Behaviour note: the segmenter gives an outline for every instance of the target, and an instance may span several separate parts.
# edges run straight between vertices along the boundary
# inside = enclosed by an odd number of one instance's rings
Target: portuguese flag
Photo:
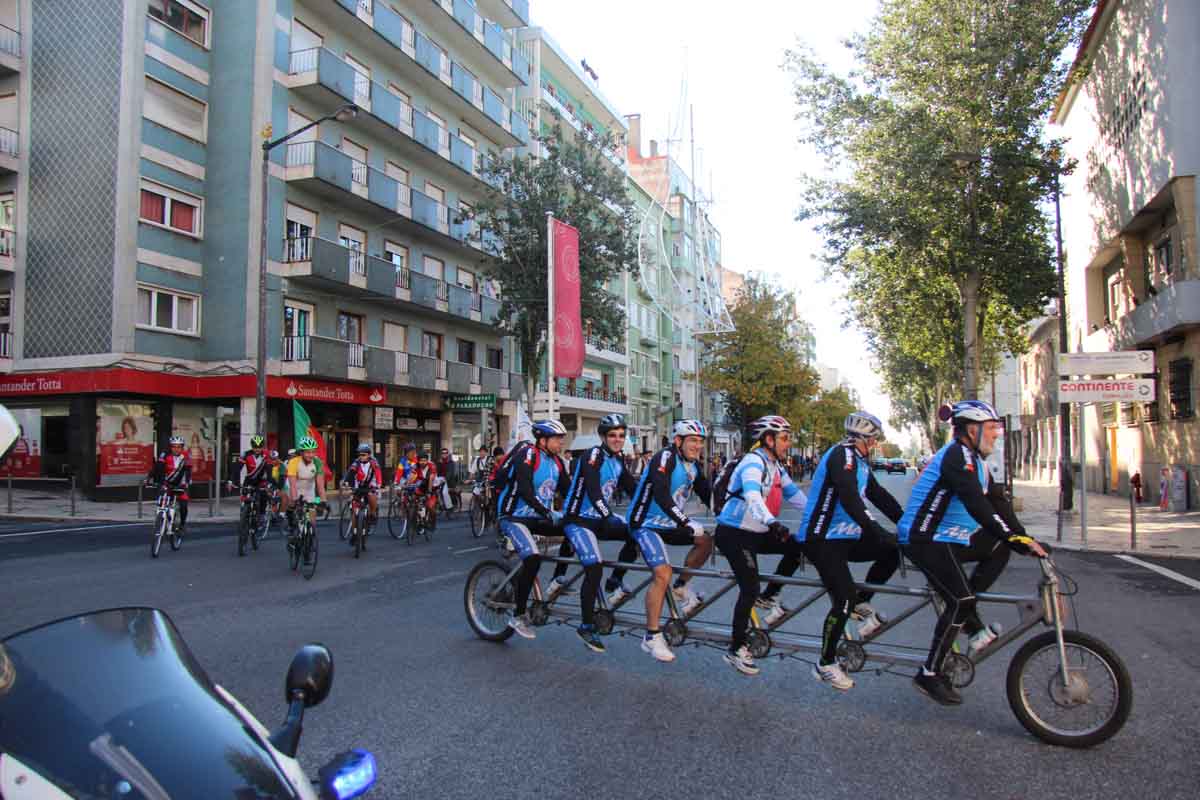
[[[308,415],[298,401],[293,400],[294,426],[294,438],[297,445],[302,438],[306,436],[312,437],[317,444],[317,456],[326,480],[331,478],[332,474],[327,466],[328,460],[326,454],[326,448],[324,439],[311,421]]]

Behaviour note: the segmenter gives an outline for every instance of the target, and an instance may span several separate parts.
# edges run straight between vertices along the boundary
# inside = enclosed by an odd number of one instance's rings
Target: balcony
[[[528,0],[476,0],[476,4],[483,14],[496,21],[505,29],[529,26],[529,5]]]
[[[506,116],[510,121],[507,126],[492,118],[456,92],[453,87],[451,59],[442,57],[442,53],[425,34],[413,29],[400,15],[384,3],[375,2],[370,17],[358,12],[357,0],[337,0],[337,3],[315,3],[312,8],[313,13],[346,32],[353,40],[368,50],[377,61],[394,65],[401,73],[412,79],[423,92],[446,103],[462,116],[463,120],[491,140],[506,148],[527,145],[528,137],[521,139],[512,131],[511,108]],[[375,35],[362,35],[362,26],[372,29]],[[348,27],[346,12],[354,17]],[[432,5],[430,0],[420,0]]]
[[[21,33],[6,26],[0,24],[0,77],[17,73],[21,70],[22,52]]]
[[[359,343],[321,336],[284,336],[282,342],[281,358],[283,375],[306,375],[343,380],[366,381],[367,377],[365,366],[365,346]]]
[[[439,174],[443,173],[448,162],[456,166],[478,191],[489,191],[493,188],[477,171],[478,154],[470,144],[434,123],[427,115],[414,109],[383,85],[369,80],[331,51],[321,48],[290,52],[288,86],[293,92],[320,107],[332,107],[347,102],[359,104],[360,112],[353,121],[344,123],[352,128],[366,130],[396,145],[399,151],[414,162]]]
[[[1172,336],[1200,326],[1200,280],[1183,280],[1159,286],[1156,295],[1146,297],[1137,307],[1117,319],[1113,324],[1105,326],[1084,338],[1084,350],[1090,352],[1099,352],[1157,345]]]
[[[369,259],[363,249],[348,247],[317,236],[285,239],[283,263],[287,265],[286,276],[325,291],[351,290],[350,294],[365,294],[369,292],[368,281]],[[381,265],[369,264],[372,269],[379,269]]]
[[[0,127],[0,174],[11,174],[18,172],[19,160],[19,135],[16,131]]]
[[[513,46],[513,35],[481,14],[471,0],[434,0],[414,3],[409,10],[419,22],[437,38],[447,42],[461,42],[473,66],[483,73],[490,83],[507,88],[527,85],[531,78],[530,66],[524,54]]]
[[[566,410],[590,411],[602,414],[609,413],[625,413],[628,408],[628,398],[624,391],[619,389],[612,390],[600,388],[591,388],[586,384],[576,383],[573,387],[567,379],[558,378],[556,382],[556,407]],[[534,404],[535,412],[543,413],[547,410],[548,396],[547,398],[548,384],[542,383]]]
[[[5,361],[10,362],[6,365],[0,364],[0,366],[6,366],[11,368],[12,350],[12,332],[0,332],[0,362]]]
[[[624,343],[605,340],[595,336],[589,336],[585,337],[586,352],[587,356],[594,359],[628,366],[629,359],[625,352]]]
[[[477,258],[483,247],[482,242],[473,242],[451,236],[449,211],[445,205],[373,168],[355,160],[341,150],[321,142],[309,141],[289,144],[285,155],[286,181],[342,206],[346,206],[410,234],[435,241],[445,246],[463,249],[470,258]]]

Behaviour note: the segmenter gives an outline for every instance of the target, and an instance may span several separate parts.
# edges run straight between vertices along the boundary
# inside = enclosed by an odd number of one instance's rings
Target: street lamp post
[[[266,355],[268,326],[267,321],[267,246],[269,154],[272,149],[324,122],[333,120],[344,122],[354,118],[359,108],[353,104],[346,104],[332,113],[274,140],[266,140],[262,143],[261,184],[262,193],[260,223],[260,257],[258,281],[258,328],[256,360],[256,399],[255,432],[261,435],[265,433],[266,393]],[[264,133],[264,140],[271,134],[269,125]]]

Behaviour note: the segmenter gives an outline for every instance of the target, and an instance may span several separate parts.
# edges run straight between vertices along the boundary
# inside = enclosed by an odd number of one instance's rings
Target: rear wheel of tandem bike
[[[1061,656],[1055,631],[1048,631],[1027,640],[1014,656],[1008,668],[1006,688],[1010,705],[1016,717],[1029,732],[1051,744],[1079,748],[1089,747],[1107,740],[1121,728],[1130,714],[1133,699],[1131,679],[1123,662],[1106,644],[1092,636],[1073,630],[1064,630],[1063,635],[1068,673],[1067,681],[1063,681]]]
[[[168,514],[162,511],[157,514],[156,525],[151,544],[151,554],[152,558],[158,558],[164,536],[169,535],[169,527],[170,523]]]
[[[498,561],[483,561],[476,565],[469,573],[464,592],[464,604],[468,622],[477,636],[489,641],[502,642],[512,636],[513,630],[508,625],[515,599],[515,587],[513,583],[505,583],[510,569]]]

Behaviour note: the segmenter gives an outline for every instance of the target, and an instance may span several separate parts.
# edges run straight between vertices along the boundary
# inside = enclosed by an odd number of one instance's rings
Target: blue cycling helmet
[[[955,425],[978,422],[995,421],[1002,421],[993,406],[986,402],[978,400],[963,400],[954,404],[951,409],[951,419]]]
[[[532,431],[535,438],[540,438],[556,436],[565,436],[567,432],[565,426],[560,422],[556,420],[541,420],[533,424]]]

